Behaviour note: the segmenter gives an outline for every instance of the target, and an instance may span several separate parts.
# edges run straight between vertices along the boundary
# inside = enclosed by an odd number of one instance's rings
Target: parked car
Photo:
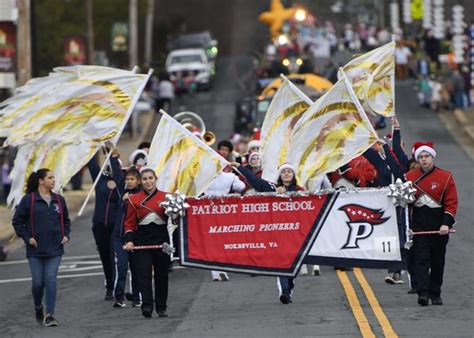
[[[198,89],[209,89],[211,84],[212,78],[215,72],[213,64],[209,62],[205,52],[203,49],[183,49],[171,51],[168,56],[166,62],[166,69],[172,81],[175,85],[177,92],[190,89],[188,87],[196,85]]]

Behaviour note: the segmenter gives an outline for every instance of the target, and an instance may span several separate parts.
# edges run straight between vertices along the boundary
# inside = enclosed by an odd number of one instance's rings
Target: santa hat
[[[259,140],[253,140],[248,143],[247,148],[249,150],[256,147],[260,148],[261,144]]]
[[[288,163],[285,163],[281,165],[278,167],[278,171],[280,175],[281,173],[284,169],[291,169],[294,173],[296,172],[294,166],[292,164]]]
[[[415,160],[418,160],[418,155],[419,157],[420,153],[424,151],[428,153],[434,158],[436,157],[436,152],[435,150],[432,142],[415,142],[412,149],[412,154]]]
[[[147,162],[147,154],[144,150],[138,149],[137,149],[130,155],[129,160],[130,164],[133,165],[139,164],[140,165],[145,165]],[[141,158],[143,163],[134,163],[141,160],[136,158],[139,157]]]
[[[260,153],[258,152],[253,152],[249,155],[248,159],[248,163],[250,163],[252,158],[256,156],[260,157]]]

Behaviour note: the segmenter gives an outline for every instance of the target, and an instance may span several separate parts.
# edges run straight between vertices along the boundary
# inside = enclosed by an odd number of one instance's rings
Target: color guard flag
[[[360,155],[376,141],[378,137],[363,109],[352,91],[350,84],[346,78],[339,81],[310,107],[294,127],[290,147],[285,162],[293,164],[299,184],[307,187],[310,180],[337,169],[355,157]]]
[[[261,130],[261,155],[263,172],[262,178],[272,182],[276,182],[278,175],[278,167],[285,162],[286,157],[291,144],[291,137],[294,126],[313,102],[305,95],[289,80],[285,76],[280,87],[274,96],[266,114]]]
[[[33,79],[18,90],[18,94],[4,102],[0,114],[0,135],[7,136],[6,145],[20,147],[11,176],[13,180],[12,189],[7,203],[17,204],[21,199],[26,180],[30,173],[42,167],[47,167],[54,171],[56,182],[55,191],[60,191],[74,174],[84,165],[107,140],[116,144],[151,73],[146,75],[113,68],[94,66],[57,67],[48,77]]]
[[[395,41],[387,44],[355,58],[345,65],[342,69],[346,74],[352,84],[354,91],[364,107],[366,111],[376,115],[391,116],[395,115],[394,108],[394,98],[395,90],[394,86],[395,66]],[[341,71],[337,74],[339,79],[343,77]]]
[[[174,192],[177,190],[182,194],[189,196],[199,196],[204,192],[215,177],[219,173],[228,165],[227,161],[215,151],[194,135],[182,125],[169,115],[161,110],[162,116],[153,138],[148,157],[148,166],[155,170],[157,177],[157,188],[163,191]]]

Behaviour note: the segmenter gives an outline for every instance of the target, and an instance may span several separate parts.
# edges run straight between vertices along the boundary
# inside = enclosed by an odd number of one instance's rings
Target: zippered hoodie
[[[64,236],[69,238],[71,224],[65,199],[61,196],[51,192],[52,198],[49,206],[38,192],[28,194],[23,197],[20,203],[16,208],[12,222],[13,226],[18,237],[22,238],[26,245],[26,251],[27,257],[52,257],[65,254],[61,242]],[[29,243],[30,238],[34,238],[38,244],[36,248]]]

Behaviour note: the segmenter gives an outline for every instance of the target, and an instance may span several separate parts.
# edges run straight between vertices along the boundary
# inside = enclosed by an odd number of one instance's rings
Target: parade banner
[[[400,235],[397,224],[396,209],[391,201],[387,196],[388,190],[382,189],[377,191],[339,192],[332,192],[319,195],[284,196],[280,195],[265,195],[228,197],[205,199],[186,199],[190,206],[181,224],[181,264],[185,266],[254,274],[284,276],[295,276],[303,262],[316,262],[323,264],[341,263],[345,266],[384,268],[400,267],[402,263]]]
[[[404,254],[403,248],[404,244],[404,216],[397,217],[397,210],[391,199],[387,197],[389,188],[382,189],[366,189],[355,192],[339,192],[325,223],[319,232],[313,245],[303,263],[305,263],[344,267],[358,267],[388,269],[396,270],[405,269]]]

